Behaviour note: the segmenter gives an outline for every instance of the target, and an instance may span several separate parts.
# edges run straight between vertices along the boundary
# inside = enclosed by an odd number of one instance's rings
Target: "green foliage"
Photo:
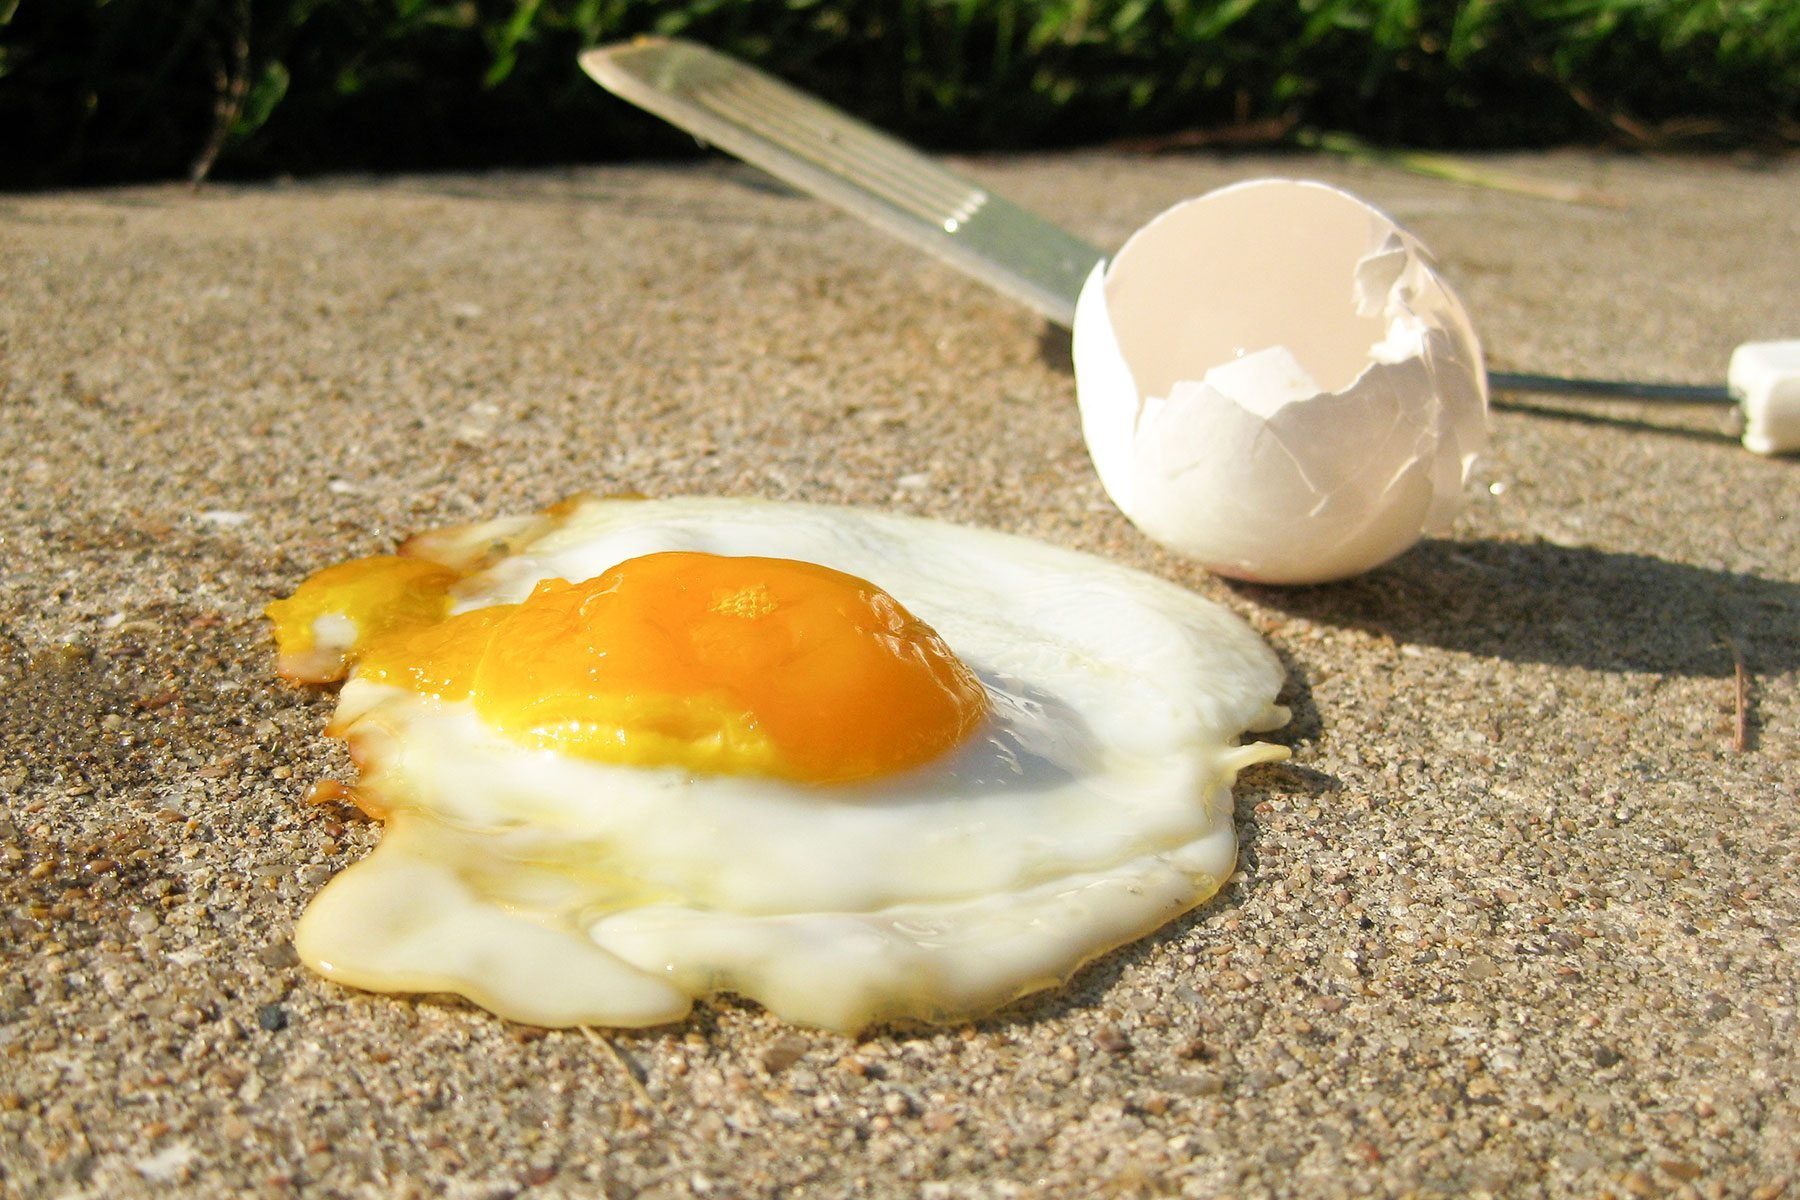
[[[1372,143],[1448,147],[1510,146],[1602,138],[1641,143],[1699,139],[1732,145],[1800,142],[1800,3],[1792,0],[881,0],[221,0],[0,0],[0,183],[84,182],[216,171],[243,174],[564,161],[684,151],[682,137],[602,94],[573,65],[580,48],[644,33],[689,37],[743,56],[902,135],[934,146],[964,148],[1043,146],[1140,137],[1279,140],[1313,129],[1342,130]]]

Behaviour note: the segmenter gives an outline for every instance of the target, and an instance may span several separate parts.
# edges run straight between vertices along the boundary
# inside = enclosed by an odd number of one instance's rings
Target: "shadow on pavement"
[[[1322,623],[1372,630],[1401,642],[1429,645],[1517,662],[1703,677],[1731,677],[1741,654],[1749,671],[1780,674],[1800,667],[1800,584],[1676,563],[1649,556],[1533,542],[1428,540],[1379,572],[1340,583],[1300,589],[1234,585],[1261,604]]]
[[[1723,424],[1735,427],[1735,433],[1729,428],[1706,429],[1625,415],[1599,408],[1587,409],[1571,409],[1496,397],[1490,404],[1491,409],[1573,424],[1610,428],[1630,432],[1647,433],[1707,443],[1735,445],[1741,440],[1741,415],[1735,411]],[[1691,406],[1682,406],[1682,413],[1689,414],[1703,410]]]

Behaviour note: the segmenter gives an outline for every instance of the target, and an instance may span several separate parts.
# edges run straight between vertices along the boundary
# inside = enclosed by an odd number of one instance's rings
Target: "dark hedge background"
[[[1021,148],[1146,138],[1165,145],[1302,142],[1317,131],[1341,131],[1378,144],[1471,149],[1602,141],[1654,146],[1784,147],[1800,144],[1800,0],[878,0],[182,0],[0,0],[0,185],[23,186],[153,178],[563,162],[686,152],[684,138],[605,95],[573,63],[580,48],[645,32],[690,37],[747,58],[903,136],[939,149]]]

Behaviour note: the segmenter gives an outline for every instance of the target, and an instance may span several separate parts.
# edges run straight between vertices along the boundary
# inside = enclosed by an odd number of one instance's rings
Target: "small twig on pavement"
[[[585,1037],[601,1046],[626,1078],[638,1101],[649,1106],[654,1103],[636,1069],[610,1040],[590,1026],[581,1026],[581,1032]]]
[[[1751,675],[1741,651],[1733,639],[1726,637],[1725,642],[1733,657],[1735,686],[1735,715],[1733,749],[1741,753],[1751,749],[1750,709]]]

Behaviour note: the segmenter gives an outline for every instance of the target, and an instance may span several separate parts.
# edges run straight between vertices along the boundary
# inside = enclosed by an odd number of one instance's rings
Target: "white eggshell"
[[[1269,583],[1302,584],[1342,578],[1375,567],[1410,547],[1424,532],[1441,532],[1459,509],[1468,473],[1485,438],[1487,388],[1478,341],[1461,303],[1433,270],[1423,247],[1383,214],[1348,193],[1319,183],[1260,179],[1222,189],[1173,207],[1135,233],[1113,259],[1097,266],[1082,290],[1075,316],[1073,352],[1084,433],[1097,473],[1113,501],[1149,537],[1226,575]]]

